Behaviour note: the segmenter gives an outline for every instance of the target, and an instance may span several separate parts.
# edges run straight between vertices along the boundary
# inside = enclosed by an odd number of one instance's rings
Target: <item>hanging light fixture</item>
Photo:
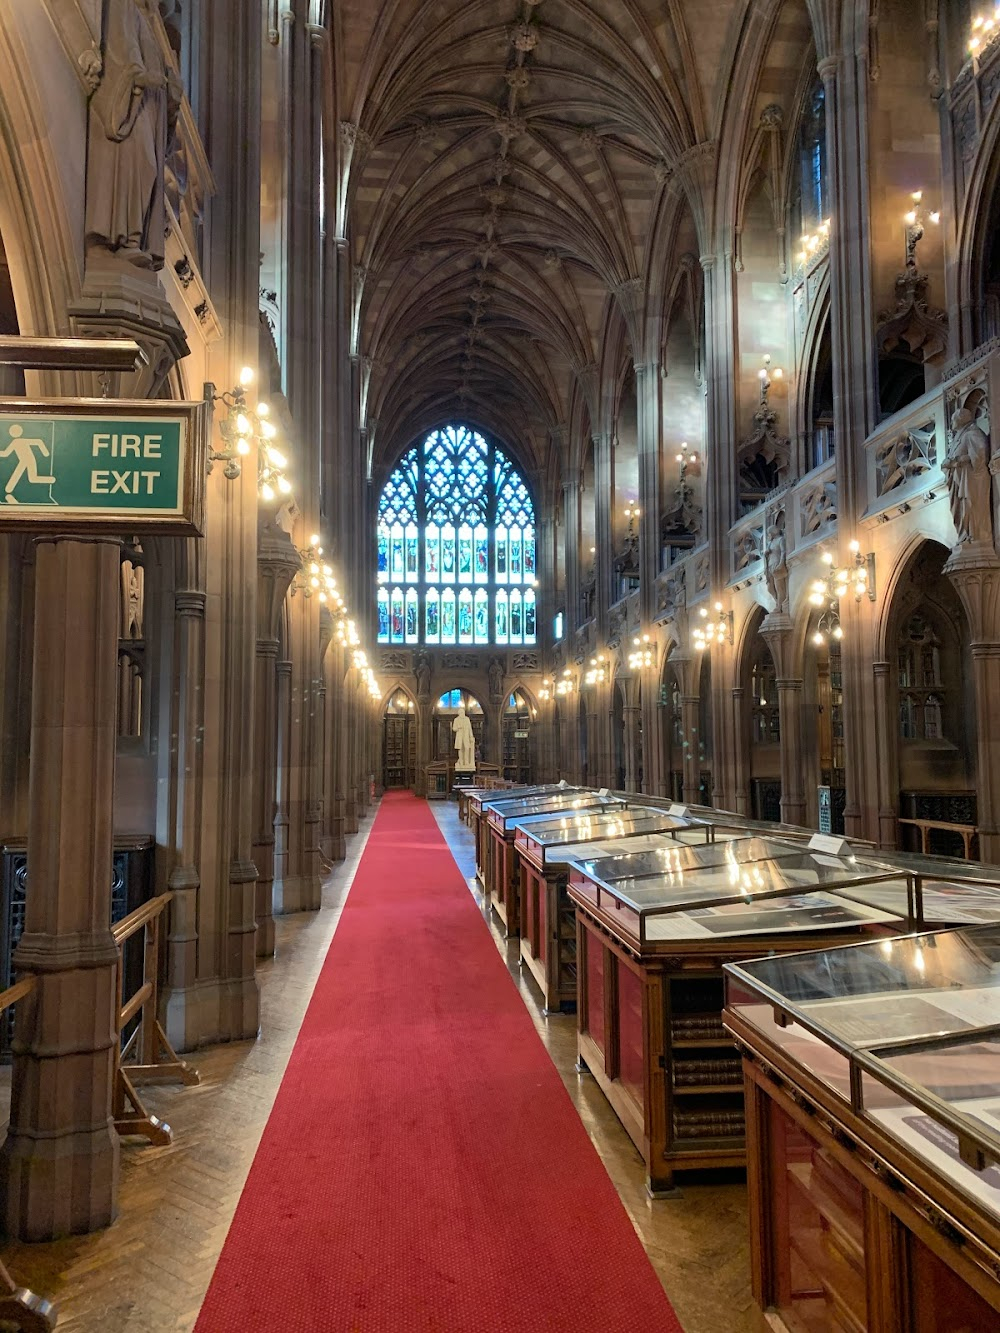
[[[824,551],[821,558],[827,569],[826,577],[813,580],[809,596],[812,605],[823,608],[812,642],[819,646],[832,639],[838,641],[845,637],[840,615],[840,601],[847,596],[852,594],[856,603],[867,595],[870,600],[875,601],[875,553],[861,554],[859,541],[851,540],[848,547],[853,560],[847,565],[837,566],[833,552]]]
[[[585,675],[584,680],[585,685],[593,687],[605,684],[607,679],[607,668],[605,655],[601,653],[591,658],[589,668]]]
[[[570,668],[565,668],[562,674],[562,678],[558,682],[556,686],[556,693],[561,696],[565,696],[571,694],[574,689],[573,674]]]

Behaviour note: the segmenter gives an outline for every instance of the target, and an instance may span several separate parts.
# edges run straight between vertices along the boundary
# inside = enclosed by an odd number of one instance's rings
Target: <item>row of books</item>
[[[673,1062],[673,1078],[675,1086],[689,1086],[704,1083],[741,1085],[743,1077],[741,1062],[738,1057],[731,1059],[687,1059]]]
[[[721,1109],[709,1111],[674,1111],[674,1130],[676,1138],[719,1138],[742,1137],[745,1132],[745,1120],[742,1108],[729,1110]]]

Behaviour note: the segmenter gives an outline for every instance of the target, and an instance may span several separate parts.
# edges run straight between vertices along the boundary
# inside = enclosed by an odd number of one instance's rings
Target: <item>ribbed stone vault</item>
[[[391,461],[419,431],[450,415],[462,415],[504,435],[531,468],[545,465],[547,442],[561,425],[595,415],[594,385],[609,336],[627,329],[632,359],[641,356],[641,306],[651,286],[656,235],[668,230],[689,189],[681,167],[715,138],[727,56],[747,15],[747,3],[725,0],[695,6],[678,0],[472,0],[345,0],[339,9],[343,162],[340,226],[350,239],[356,275],[353,339],[363,370],[363,410],[377,465]],[[688,29],[697,21],[697,44]]]

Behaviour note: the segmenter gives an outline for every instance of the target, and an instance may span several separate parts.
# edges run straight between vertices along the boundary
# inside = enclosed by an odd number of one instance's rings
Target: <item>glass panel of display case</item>
[[[771,838],[749,837],[691,846],[679,845],[672,839],[630,839],[626,849],[611,843],[583,849],[584,854],[575,857],[577,869],[598,881],[607,884],[653,876],[666,876],[672,884],[683,883],[685,874],[701,868],[734,863],[738,864],[802,856],[802,845]],[[602,855],[606,847],[613,853],[609,856]],[[666,816],[674,824],[680,822],[671,816]]]
[[[505,833],[513,832],[516,827],[529,837],[534,824],[550,821],[553,813],[560,811],[598,812],[603,809],[619,808],[621,803],[612,798],[581,794],[567,798],[557,795],[549,800],[542,798],[535,802],[529,802],[524,805],[500,809],[491,806],[491,813],[498,820],[502,821]]]

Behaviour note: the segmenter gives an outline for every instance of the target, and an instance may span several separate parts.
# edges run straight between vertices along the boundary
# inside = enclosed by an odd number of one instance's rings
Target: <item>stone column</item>
[[[776,670],[780,725],[781,813],[783,822],[804,826],[807,819],[807,804],[805,791],[802,718],[804,683],[802,676],[796,669],[792,622],[786,613],[772,612],[762,623],[760,632],[767,642]]]
[[[731,691],[732,725],[730,733],[734,741],[733,753],[726,756],[725,762],[731,772],[732,810],[745,816],[750,814],[752,806],[751,802],[749,753],[747,746],[749,734],[745,692],[743,685],[735,685]]]
[[[943,570],[957,589],[969,622],[976,706],[977,756],[976,788],[980,859],[990,863],[1000,862],[1000,642],[996,635],[1000,622],[1000,561],[989,545],[977,543],[956,546]]]
[[[595,485],[595,555],[594,563],[596,582],[595,611],[598,643],[605,642],[608,634],[608,614],[611,601],[611,584],[614,553],[614,524],[613,520],[614,484],[613,447],[611,434],[605,433],[594,437]]]
[[[177,795],[167,836],[176,858],[167,878],[167,887],[174,893],[168,910],[167,983],[164,999],[164,1020],[168,1038],[176,1050],[189,1050],[196,1046],[203,1027],[197,1011],[198,975],[198,906],[202,880],[199,872],[204,730],[204,700],[206,592],[183,587],[174,593],[174,619],[175,661],[174,728],[176,752],[171,780]],[[184,565],[187,576],[198,564],[192,552]]]
[[[13,958],[18,976],[34,975],[37,987],[16,1009],[10,1126],[2,1152],[6,1231],[20,1239],[38,1241],[99,1229],[115,1219],[120,1151],[111,1115],[117,1039],[117,949],[110,929],[119,608],[119,541],[108,538],[66,538],[38,540],[29,790],[28,861],[30,877],[25,930]]]
[[[571,644],[581,620],[580,561],[581,500],[581,486],[579,476],[575,476],[562,481],[565,544],[566,602],[564,633],[564,643]]]
[[[668,794],[667,777],[664,765],[663,745],[660,730],[660,720],[665,710],[659,705],[659,692],[660,672],[659,668],[646,670],[641,693],[641,708],[643,743],[643,777],[642,790],[649,795],[664,796]]]
[[[659,460],[661,403],[660,398],[660,366],[657,361],[644,365],[636,365],[638,470],[640,514],[639,529],[640,593],[640,621],[645,630],[651,626],[656,609],[656,578],[659,571],[660,544],[659,539],[660,493]]]
[[[883,660],[874,662],[874,703],[876,750],[880,758],[877,766],[878,782],[878,847],[894,849],[898,846],[899,778],[897,739],[898,721],[891,707],[891,695],[890,662]]]
[[[638,792],[638,727],[640,716],[640,710],[636,703],[625,703],[623,710],[624,736],[624,757],[625,791],[632,793]]]
[[[343,694],[344,648],[338,643],[334,643],[328,652],[325,667],[327,684],[326,747],[328,770],[327,775],[330,839],[328,855],[332,861],[346,858],[346,841],[344,811],[343,734],[345,727]]]
[[[291,714],[291,688],[292,664],[286,658],[276,663],[276,711],[277,717],[275,775],[275,795],[273,807],[273,843],[274,853],[273,872],[275,884],[280,884],[287,872],[288,860],[288,820],[287,803],[288,781],[288,742]]]
[[[275,823],[278,719],[277,670],[281,611],[287,592],[300,567],[299,558],[286,533],[274,523],[261,523],[258,536],[257,625],[255,674],[255,697],[253,821],[252,855],[258,871],[255,899],[256,957],[271,957],[274,951],[274,930],[272,892],[275,874]]]

